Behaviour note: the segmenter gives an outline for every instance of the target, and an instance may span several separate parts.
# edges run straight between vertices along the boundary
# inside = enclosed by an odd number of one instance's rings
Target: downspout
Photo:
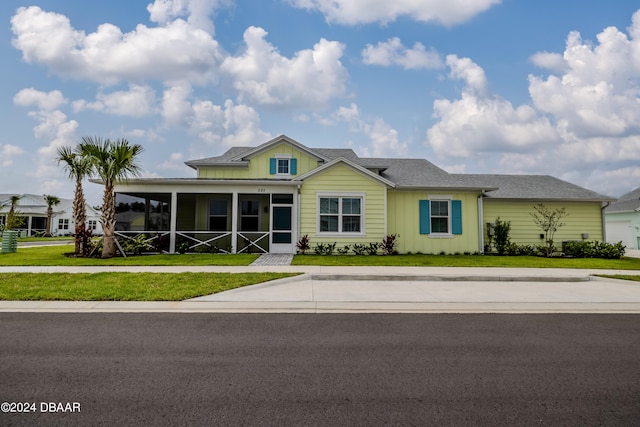
[[[298,240],[302,237],[300,233],[301,233],[301,184],[297,184],[297,203],[296,210],[297,222],[296,227],[297,233],[296,237]],[[294,247],[294,255],[297,251]]]
[[[485,194],[485,190],[482,190],[482,193],[478,197],[478,224],[479,230],[478,228],[479,237],[478,235],[479,247],[479,253],[484,254],[484,234],[483,203],[483,199]]]
[[[607,242],[606,235],[606,229],[605,214],[605,210],[610,204],[610,202],[606,201],[601,208],[601,212],[602,230],[603,242]]]

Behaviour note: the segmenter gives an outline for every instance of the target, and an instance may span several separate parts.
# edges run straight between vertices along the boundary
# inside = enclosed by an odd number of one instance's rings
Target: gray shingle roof
[[[341,157],[361,166],[379,173],[381,177],[393,182],[399,187],[412,188],[466,190],[486,190],[488,198],[515,199],[605,201],[613,201],[614,199],[548,175],[494,175],[472,174],[450,174],[425,159],[373,158],[360,158],[352,149],[336,148],[325,148],[311,149],[304,147],[308,152],[330,161]],[[185,162],[193,168],[203,165],[214,165],[247,164],[239,160],[245,155],[283,139],[297,145],[303,146],[283,135],[257,147],[234,147],[219,156]]]
[[[616,201],[610,204],[605,210],[607,213],[616,212],[630,212],[640,210],[640,187],[628,193],[627,193],[622,196]]]
[[[233,158],[242,154],[243,153],[253,149],[253,147],[232,147],[220,156],[211,157],[207,158],[191,160],[184,163],[192,167],[202,165],[213,165],[223,163],[227,163]]]
[[[487,198],[514,199],[564,200],[585,201],[608,201],[615,200],[609,197],[548,175],[503,175],[465,174],[463,175],[454,175],[475,184],[497,187],[498,189],[487,193]]]

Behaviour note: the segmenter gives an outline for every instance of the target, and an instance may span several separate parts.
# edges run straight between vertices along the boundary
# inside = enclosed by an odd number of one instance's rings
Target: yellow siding
[[[511,221],[510,237],[512,242],[519,244],[537,245],[545,242],[539,237],[543,231],[534,223],[531,213],[535,213],[534,206],[539,202],[533,201],[509,201],[484,199],[484,232],[486,237],[487,223],[494,222],[497,217],[504,221]],[[601,202],[544,202],[543,204],[552,209],[564,207],[569,215],[562,220],[566,225],[558,229],[554,238],[556,247],[561,248],[561,241],[576,240],[582,240],[582,233],[589,233],[588,240],[594,240],[603,241],[601,210]]]
[[[439,193],[424,191],[389,190],[388,197],[388,234],[399,234],[398,243],[398,252],[403,253],[411,252],[413,253],[438,254],[442,252],[450,254],[470,252],[469,253],[479,252],[478,228],[477,195],[472,193]],[[447,238],[436,238],[420,234],[419,201],[428,199],[428,196],[436,196],[439,195],[452,196],[452,200],[462,200],[462,234]]]
[[[386,186],[372,178],[366,176],[343,164],[339,164],[305,180],[301,190],[300,215],[300,225],[301,235],[309,235],[312,245],[323,242],[328,243],[337,242],[339,247],[347,244],[358,243],[381,242],[385,235],[385,202]],[[364,193],[365,235],[361,236],[338,237],[328,236],[317,236],[317,193],[356,193]]]
[[[270,163],[269,159],[279,155],[291,155],[291,157],[297,159],[297,174],[293,176],[301,175],[318,167],[318,160],[288,144],[283,142],[270,148],[270,149],[250,159],[248,167],[202,167],[198,169],[198,178],[223,179],[276,179],[275,175],[270,175]]]

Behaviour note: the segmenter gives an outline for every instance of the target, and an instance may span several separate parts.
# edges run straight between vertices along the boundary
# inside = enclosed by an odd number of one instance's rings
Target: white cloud
[[[131,32],[123,34],[119,28],[111,24],[102,24],[94,33],[86,34],[73,28],[68,18],[57,13],[47,12],[36,6],[19,8],[11,20],[14,46],[21,51],[25,62],[43,64],[53,72],[63,76],[90,80],[106,84],[114,84],[121,81],[139,81],[147,79],[168,80],[188,79],[203,85],[217,78],[217,68],[222,59],[222,54],[217,42],[206,32],[180,19],[168,23],[162,27],[150,28],[140,24]]]
[[[170,154],[169,160],[163,162],[158,165],[158,169],[172,171],[178,171],[183,172],[186,167],[184,163],[185,159],[183,153],[175,152]]]
[[[525,105],[514,108],[511,103],[488,92],[484,70],[468,58],[459,58],[454,55],[449,55],[446,60],[450,70],[449,77],[464,80],[466,84],[462,91],[461,98],[456,100],[439,99],[434,102],[434,115],[439,121],[427,131],[427,141],[436,154],[445,159],[453,157],[475,157],[500,152],[529,152],[553,145],[560,138],[547,118],[538,116],[532,107]]]
[[[335,22],[340,24],[351,25],[365,24],[377,22],[383,24],[391,22],[402,16],[406,16],[417,21],[428,22],[434,22],[449,26],[462,23],[485,11],[494,5],[499,4],[502,0],[403,0],[399,1],[377,0],[288,0],[295,7],[322,12],[328,22]]]
[[[548,69],[552,71],[562,73],[568,70],[568,65],[561,54],[556,53],[542,52],[538,52],[529,58],[534,64],[539,67]]]
[[[368,145],[359,148],[358,150],[362,156],[381,157],[401,157],[408,154],[408,143],[400,141],[398,131],[393,128],[380,117],[370,118],[363,118],[356,103],[353,103],[348,107],[341,106],[328,117],[317,117],[317,121],[326,126],[332,126],[341,123],[346,123],[349,127],[351,132],[359,133],[365,136],[369,140]]]
[[[96,97],[96,101],[92,102],[88,102],[83,100],[74,101],[72,104],[75,112],[87,109],[104,112],[109,114],[133,117],[143,117],[153,113],[155,106],[155,92],[151,87],[147,86],[131,84],[128,91],[118,91],[107,94],[99,92]]]
[[[156,0],[146,7],[150,14],[150,21],[165,25],[177,18],[187,17],[189,24],[196,28],[204,30],[211,34],[214,34],[214,25],[212,20],[212,16],[217,9],[228,6],[233,3],[231,0]]]
[[[598,45],[583,41],[577,32],[569,33],[563,57],[569,69],[560,77],[553,75],[546,77],[529,76],[529,91],[535,106],[542,112],[555,116],[558,126],[568,139],[575,138],[586,138],[606,136],[617,138],[640,132],[640,103],[637,99],[640,95],[640,38],[630,38],[612,26],[597,35]],[[640,31],[640,12],[636,12],[630,34]]]
[[[1,165],[5,167],[12,166],[14,158],[24,153],[23,149],[17,146],[10,144],[5,144],[0,146]]]
[[[232,77],[234,88],[240,92],[240,101],[246,100],[268,105],[283,106],[296,106],[311,107],[323,104],[333,97],[344,95],[347,76],[347,72],[340,61],[344,48],[341,43],[322,39],[311,48],[296,52],[293,58],[286,58],[279,53],[276,48],[265,40],[267,33],[263,28],[249,27],[243,35],[246,46],[244,53],[236,57],[227,57],[222,64],[222,70]]]
[[[169,126],[185,126],[189,132],[198,136],[200,140],[210,145],[221,145],[226,146],[241,145],[241,146],[254,144],[258,141],[268,140],[271,135],[260,129],[260,117],[257,111],[251,106],[235,103],[227,99],[222,107],[208,100],[192,100],[192,91],[190,85],[181,84],[166,88],[163,98],[163,116]]]
[[[427,142],[440,157],[447,161],[461,157],[473,159],[503,173],[544,173],[554,175],[607,194],[617,194],[636,187],[640,161],[640,10],[634,14],[633,23],[626,34],[613,27],[605,28],[597,37],[597,43],[584,41],[578,32],[569,33],[563,54],[544,52],[532,56],[533,63],[560,74],[545,76],[529,76],[529,89],[532,105],[514,106],[509,102],[489,92],[485,72],[469,59],[460,59],[454,56],[447,57],[447,64],[451,70],[449,77],[463,79],[466,84],[457,100],[439,99],[434,102],[434,115],[439,121],[427,131]]]
[[[406,69],[436,69],[440,68],[444,65],[439,53],[434,49],[427,50],[421,43],[417,42],[410,49],[404,46],[399,38],[395,37],[384,42],[380,42],[374,46],[369,44],[362,52],[362,56],[364,64],[388,66],[393,65],[398,65]]]
[[[56,165],[55,160],[57,149],[64,145],[73,145],[75,138],[75,132],[80,124],[74,120],[69,120],[65,113],[56,108],[68,103],[60,91],[43,92],[30,88],[21,90],[14,98],[14,104],[21,106],[38,108],[29,112],[28,115],[38,121],[38,125],[34,127],[34,134],[37,139],[44,140],[46,144],[40,147],[36,153],[36,163],[33,168],[35,176],[51,180],[52,183],[60,173]]]
[[[69,101],[63,97],[61,92],[57,90],[51,91],[47,93],[39,91],[33,88],[29,88],[20,90],[14,97],[14,104],[25,107],[35,106],[41,110],[50,111],[55,110]]]
[[[454,79],[460,79],[465,81],[466,85],[464,91],[474,93],[478,95],[483,95],[487,90],[487,80],[483,69],[468,58],[459,58],[455,55],[448,55],[446,58],[446,64],[450,69],[450,77]]]

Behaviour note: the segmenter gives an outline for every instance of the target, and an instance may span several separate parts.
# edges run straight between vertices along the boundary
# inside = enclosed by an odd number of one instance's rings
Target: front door
[[[270,253],[294,253],[293,240],[293,195],[289,194],[272,194],[271,215],[271,236]]]

